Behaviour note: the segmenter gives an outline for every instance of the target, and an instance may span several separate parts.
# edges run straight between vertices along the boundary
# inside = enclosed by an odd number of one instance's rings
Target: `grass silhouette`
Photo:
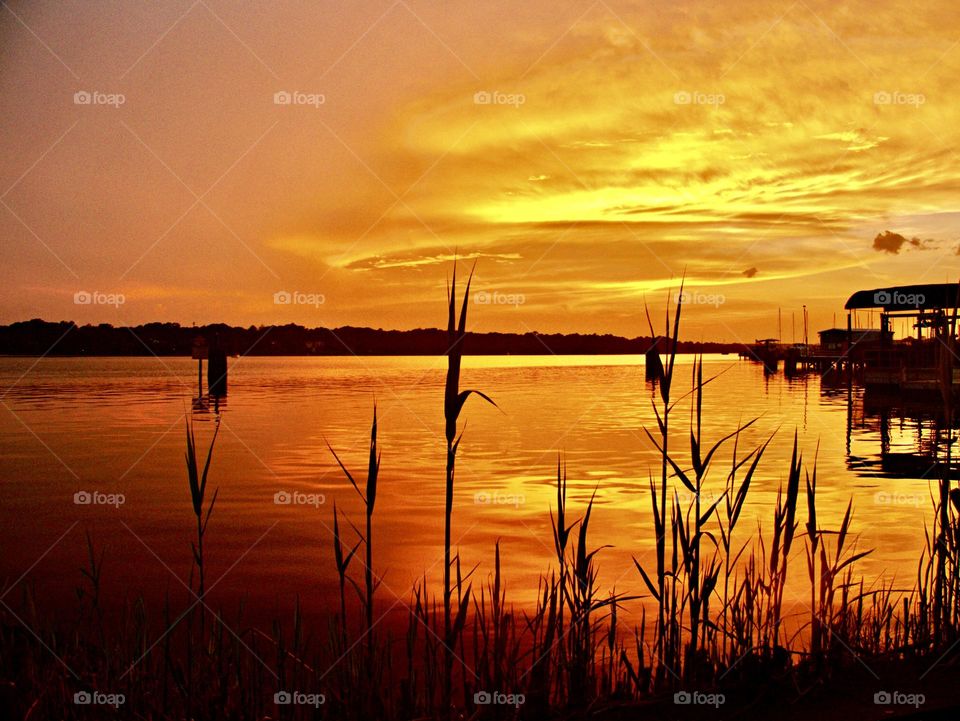
[[[100,718],[105,710],[75,702],[75,694],[105,691],[125,696],[117,717],[155,719],[329,719],[567,718],[588,713],[627,718],[643,705],[667,704],[682,690],[718,692],[760,687],[800,695],[840,677],[858,662],[898,669],[934,663],[951,649],[960,628],[960,528],[950,487],[933,499],[932,519],[912,590],[866,582],[855,575],[856,563],[870,552],[855,548],[852,501],[838,528],[823,528],[817,515],[817,464],[806,465],[794,434],[793,452],[767,526],[745,531],[740,522],[751,497],[752,482],[773,437],[743,451],[742,434],[753,420],[709,442],[703,434],[704,397],[709,388],[701,359],[692,364],[691,392],[675,398],[676,343],[680,332],[680,305],[667,318],[666,362],[654,381],[659,385],[658,426],[646,434],[660,454],[659,474],[648,483],[656,547],[653,565],[634,557],[637,573],[631,594],[603,588],[596,561],[606,529],[591,525],[596,490],[584,507],[572,507],[567,495],[568,469],[561,455],[557,460],[555,505],[543,512],[550,517],[555,563],[541,574],[533,607],[514,607],[501,571],[501,543],[492,548],[492,573],[478,582],[451,547],[457,451],[463,435],[458,425],[465,401],[476,390],[460,390],[460,372],[470,281],[457,319],[455,272],[448,299],[448,367],[443,400],[446,444],[443,581],[438,594],[425,577],[410,591],[405,633],[379,629],[374,547],[374,516],[381,465],[376,406],[370,431],[366,479],[359,479],[331,447],[336,462],[362,501],[365,522],[360,529],[334,505],[332,529],[339,609],[330,609],[329,634],[314,636],[304,627],[298,604],[292,620],[276,619],[269,632],[246,626],[241,615],[206,608],[205,545],[217,492],[206,501],[216,430],[202,468],[192,427],[188,426],[186,445],[188,500],[196,523],[190,591],[194,602],[181,616],[172,615],[169,600],[156,617],[137,599],[106,619],[101,601],[104,558],[88,536],[88,566],[81,572],[75,621],[57,622],[42,615],[27,585],[16,602],[0,606],[0,666],[9,718],[51,719]],[[801,620],[783,610],[789,570],[801,567],[804,557],[810,594]],[[632,629],[622,626],[622,605],[642,599],[644,611]],[[304,703],[285,703],[282,694],[293,688],[313,695]],[[689,426],[678,433],[671,422],[689,403]],[[345,521],[357,542],[344,540]],[[653,604],[657,611],[649,624],[645,610]]]

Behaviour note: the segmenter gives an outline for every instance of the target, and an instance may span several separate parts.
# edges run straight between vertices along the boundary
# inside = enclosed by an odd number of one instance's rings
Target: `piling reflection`
[[[949,413],[939,399],[911,394],[894,393],[863,386],[854,373],[828,373],[821,380],[821,397],[829,403],[846,405],[846,465],[859,476],[869,477],[935,480],[945,478],[960,479],[960,466],[953,451],[958,435],[960,424],[955,414]]]

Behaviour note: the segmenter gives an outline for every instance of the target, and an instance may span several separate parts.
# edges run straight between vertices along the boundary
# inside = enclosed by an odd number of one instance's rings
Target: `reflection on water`
[[[829,374],[820,380],[822,396],[830,402],[845,404],[847,411],[846,442],[845,447],[849,468],[861,477],[898,478],[922,480],[943,478],[948,472],[951,478],[960,477],[954,451],[959,422],[947,423],[941,403],[905,393],[867,390],[854,384],[851,379]]]
[[[385,574],[383,599],[404,601],[415,578],[440,579],[442,560],[444,447],[442,403],[445,358],[247,358],[230,360],[230,400],[196,399],[196,370],[190,359],[0,359],[0,382],[4,390],[0,445],[6,554],[0,559],[0,572],[9,584],[25,573],[42,599],[70,598],[84,560],[86,530],[106,551],[105,580],[120,597],[179,595],[171,572],[185,578],[190,566],[191,514],[183,458],[185,421],[193,418],[203,451],[218,417],[222,423],[209,482],[220,490],[206,543],[213,598],[226,606],[246,597],[251,615],[287,612],[298,595],[308,611],[320,611],[336,592],[331,537],[333,504],[358,520],[359,502],[326,449],[328,441],[351,468],[363,469],[373,402],[378,403],[383,460],[375,520],[375,567]],[[601,584],[624,591],[642,591],[631,557],[653,559],[648,476],[658,472],[658,458],[641,428],[656,426],[650,403],[653,392],[636,357],[539,357],[465,358],[463,386],[485,389],[503,411],[469,403],[458,465],[453,534],[467,567],[478,564],[481,579],[491,570],[494,542],[501,539],[505,574],[514,600],[530,600],[553,555],[549,516],[558,451],[567,461],[572,513],[598,488],[591,530],[594,543],[612,545],[599,555]],[[860,549],[878,549],[859,565],[864,575],[909,580],[915,574],[941,442],[955,437],[934,414],[898,399],[872,399],[851,383],[822,381],[818,375],[765,375],[761,366],[720,355],[706,358],[705,374],[718,376],[704,391],[704,435],[715,440],[750,418],[760,418],[740,439],[741,452],[779,430],[753,483],[744,515],[767,525],[779,485],[787,473],[795,427],[807,462],[818,464],[818,510],[825,528],[840,521],[852,496]],[[731,460],[729,447],[718,455],[706,491],[719,494]],[[75,505],[74,493],[123,494],[123,505]],[[679,358],[676,379],[682,393],[690,388],[690,358]],[[673,420],[679,447],[685,446],[683,402]],[[280,498],[313,499],[302,503],[275,503]]]
[[[958,477],[958,470],[954,452],[957,422],[947,423],[940,409],[925,402],[917,402],[905,397],[865,394],[862,403],[863,424],[879,437],[879,475],[890,477],[925,478]],[[876,461],[867,460],[869,466],[877,467]],[[851,406],[851,416],[855,413]]]

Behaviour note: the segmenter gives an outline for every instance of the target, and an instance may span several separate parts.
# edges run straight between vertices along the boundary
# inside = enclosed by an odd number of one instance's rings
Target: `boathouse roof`
[[[903,285],[857,291],[846,301],[845,310],[878,308],[888,311],[927,310],[960,308],[960,286],[956,283],[937,284]]]
[[[853,328],[848,330],[847,328],[829,328],[818,331],[819,336],[833,336],[833,335],[846,337],[849,333],[855,336],[864,336],[872,334],[880,335],[880,329],[864,328]]]

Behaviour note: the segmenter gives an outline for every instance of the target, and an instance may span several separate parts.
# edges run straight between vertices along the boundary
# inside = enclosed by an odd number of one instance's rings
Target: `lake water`
[[[331,536],[333,503],[360,527],[360,502],[325,446],[328,441],[352,471],[364,478],[373,402],[378,403],[382,467],[374,523],[374,569],[385,577],[378,597],[384,605],[407,603],[412,584],[425,574],[435,589],[442,579],[444,472],[442,397],[446,358],[246,358],[230,360],[229,395],[219,408],[221,426],[210,473],[210,487],[220,489],[206,539],[211,604],[232,607],[245,598],[248,616],[267,618],[289,612],[297,597],[308,613],[322,615],[337,593]],[[169,594],[174,604],[185,604],[194,524],[184,462],[185,421],[192,417],[202,454],[214,430],[215,409],[195,410],[196,364],[187,358],[5,359],[0,359],[0,464],[3,540],[0,568],[8,603],[28,585],[50,613],[73,599],[86,560],[86,533],[104,553],[104,586],[112,602],[144,596],[151,603]],[[610,544],[599,556],[601,586],[627,593],[645,592],[631,558],[654,562],[648,474],[659,475],[659,459],[642,428],[657,428],[650,404],[655,392],[644,380],[642,360],[632,357],[545,357],[466,357],[461,387],[481,389],[495,399],[500,410],[471,397],[462,416],[467,425],[458,458],[453,535],[466,566],[485,579],[493,567],[494,545],[500,539],[509,597],[520,604],[532,600],[538,576],[554,561],[549,510],[555,503],[556,455],[561,451],[567,464],[571,513],[577,515],[597,488],[589,535],[594,545]],[[786,476],[795,428],[808,465],[818,456],[818,512],[822,528],[837,528],[851,497],[859,549],[877,549],[857,566],[866,578],[896,578],[911,587],[930,509],[930,486],[921,469],[903,464],[895,475],[880,466],[882,446],[894,454],[914,452],[929,434],[929,421],[867,406],[859,388],[826,388],[817,374],[788,379],[730,355],[705,358],[705,375],[719,375],[704,391],[705,438],[716,439],[753,417],[760,418],[740,439],[741,451],[780,429],[757,473],[738,532],[744,540],[759,522],[769,526],[778,486]],[[729,466],[731,446],[719,453],[706,493],[720,493]],[[685,450],[689,404],[682,401],[674,418],[673,448]],[[76,504],[74,495],[85,492],[120,501],[122,505]],[[691,357],[678,359],[678,390],[690,388]],[[793,573],[806,578],[802,542]],[[277,504],[278,492],[304,503]],[[355,537],[343,520],[344,536]]]

